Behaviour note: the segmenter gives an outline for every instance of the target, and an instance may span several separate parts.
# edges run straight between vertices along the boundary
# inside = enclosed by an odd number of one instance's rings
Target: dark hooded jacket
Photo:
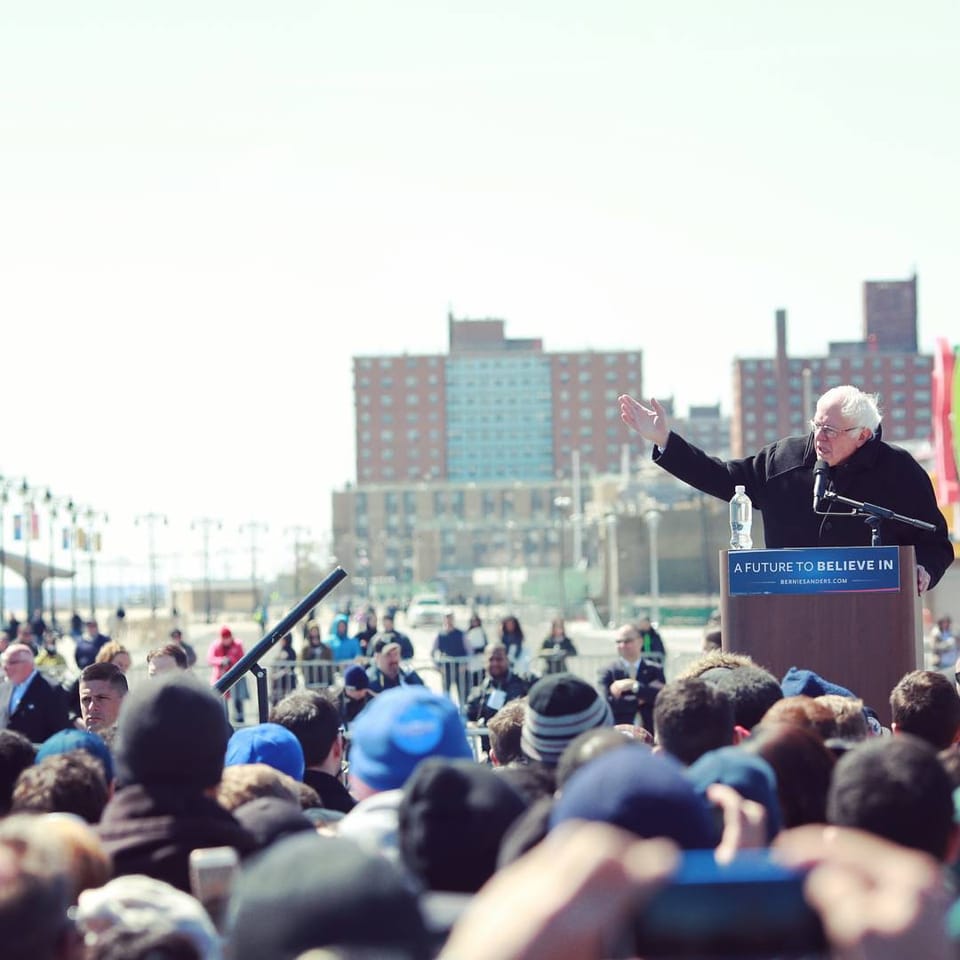
[[[831,500],[820,506],[830,512],[825,516],[812,511],[813,469],[817,459],[812,436],[783,438],[745,459],[725,461],[709,456],[676,434],[671,432],[665,448],[654,447],[653,461],[678,478],[705,493],[728,501],[733,496],[735,485],[743,485],[754,506],[761,513],[765,543],[768,548],[870,546],[872,533],[862,517],[849,516],[849,507]],[[880,427],[875,434],[846,461],[831,470],[830,484],[839,496],[892,509],[897,514],[934,524],[936,530],[929,533],[898,521],[884,520],[880,530],[883,545],[914,545],[917,562],[928,571],[933,588],[954,559],[954,551],[928,475],[907,450],[882,441]]]

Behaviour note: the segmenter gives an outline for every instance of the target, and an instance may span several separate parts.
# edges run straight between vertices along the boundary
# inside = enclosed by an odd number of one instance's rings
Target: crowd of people
[[[96,652],[79,676],[76,709],[64,697],[56,709],[37,704],[26,713],[49,726],[17,728],[40,651],[22,636],[3,651],[5,704],[0,733],[0,938],[5,958],[306,958],[313,949],[347,957],[643,957],[648,949],[755,956],[761,927],[771,957],[799,950],[843,957],[955,956],[954,878],[960,847],[953,800],[960,785],[960,694],[941,670],[917,670],[900,679],[886,704],[864,704],[854,692],[802,668],[778,678],[746,656],[712,648],[669,681],[662,670],[662,640],[647,620],[620,629],[612,658],[593,684],[563,669],[532,676],[500,636],[484,646],[483,667],[463,705],[422,683],[396,639],[370,634],[368,662],[352,662],[331,687],[292,686],[276,701],[266,723],[237,725],[232,706],[208,684],[241,659],[242,645],[225,626],[206,654],[210,678],[191,671],[181,637],[149,653],[153,676],[129,688],[121,649],[87,631]],[[760,854],[767,884],[774,869],[805,882],[804,925],[746,922],[716,926],[703,899],[699,922],[671,922],[669,892],[685,873],[711,863],[710,881],[734,910],[744,871]],[[571,656],[562,622],[551,626],[555,649]]]

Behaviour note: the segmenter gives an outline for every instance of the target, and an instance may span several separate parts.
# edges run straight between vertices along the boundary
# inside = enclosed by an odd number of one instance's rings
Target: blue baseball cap
[[[262,763],[289,775],[298,781],[303,781],[305,762],[302,746],[296,736],[285,727],[279,724],[267,722],[239,729],[231,736],[227,745],[225,760],[225,766],[245,764]]]
[[[109,748],[103,739],[95,733],[72,728],[68,728],[55,733],[42,743],[37,752],[34,762],[39,763],[45,758],[77,750],[84,750],[100,761],[104,768],[104,773],[108,784],[114,780],[114,769],[112,756]]]
[[[419,685],[411,685],[385,690],[364,708],[353,725],[349,758],[351,773],[375,790],[382,791],[401,788],[419,763],[428,757],[465,758],[473,759],[474,755],[466,736],[464,723],[456,706],[447,698]]]

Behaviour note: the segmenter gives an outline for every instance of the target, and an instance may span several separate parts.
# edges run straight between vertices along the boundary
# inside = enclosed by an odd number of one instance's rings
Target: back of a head
[[[556,787],[561,790],[565,784],[577,771],[595,758],[610,750],[619,749],[625,746],[631,746],[643,749],[649,748],[637,740],[630,738],[614,727],[599,727],[580,734],[569,743],[561,755],[556,767]]]
[[[735,724],[751,731],[762,719],[767,710],[783,696],[779,682],[773,674],[761,667],[749,665],[730,669],[716,668],[703,675],[702,679],[707,680],[728,696],[733,706]]]
[[[127,697],[119,717],[115,754],[118,785],[139,784],[161,784],[202,791],[217,784],[221,776],[230,729],[221,701],[210,689],[191,676],[178,672],[158,676],[154,681],[137,686]]]
[[[869,734],[869,728],[865,714],[863,701],[858,698],[852,698],[834,694],[826,694],[814,698],[817,702],[825,706],[832,711],[834,718],[835,737],[848,741],[861,741],[867,738]]]
[[[784,827],[789,828],[809,823],[822,823],[825,819],[826,799],[835,760],[834,756],[816,733],[809,729],[791,724],[763,724],[739,747],[760,756],[770,764],[776,774],[778,791],[783,818]]]
[[[791,723],[811,730],[825,741],[838,735],[834,714],[830,707],[807,695],[787,696],[773,704],[764,715],[761,724],[782,723]]]
[[[734,739],[734,709],[729,697],[714,685],[698,678],[686,678],[672,681],[666,684],[657,696],[654,707],[654,728],[657,742],[661,748],[688,766],[706,752],[732,744]]]
[[[892,720],[897,733],[908,733],[927,741],[936,749],[944,749],[954,742],[960,729],[960,698],[953,683],[939,672],[930,670],[917,670],[906,674],[895,686],[890,697]]]
[[[837,763],[828,796],[827,817],[829,823],[865,830],[904,846],[924,851],[941,860],[945,859],[953,827],[952,784],[933,747],[910,734],[891,738],[876,738],[863,742],[843,755]]]
[[[716,649],[704,652],[701,656],[689,663],[678,673],[675,679],[684,679],[690,677],[699,677],[711,670],[719,668],[734,669],[744,666],[752,666],[757,665],[749,655],[721,649]]]
[[[491,752],[495,755],[498,765],[506,765],[522,758],[521,740],[523,720],[526,703],[526,696],[508,702],[495,713],[487,722],[487,729],[490,735]]]
[[[34,764],[36,753],[36,749],[28,737],[17,731],[2,728],[0,732],[0,816],[9,812],[15,783],[21,772]]]
[[[44,830],[41,818],[24,814],[9,817],[0,822],[0,938],[4,960],[54,960],[62,955],[61,948],[68,931],[67,911],[70,904],[70,885],[67,872],[67,864],[55,837]]]
[[[108,799],[108,785],[101,762],[82,748],[66,753],[49,756],[23,771],[14,788],[12,807],[13,812],[44,813],[71,813],[91,824],[98,823]]]
[[[183,958],[195,956],[203,960],[216,960],[221,954],[218,933],[203,906],[192,896],[160,880],[142,875],[125,875],[114,879],[100,888],[86,891],[80,897],[76,911],[78,924],[84,932],[92,956],[160,958]]]
[[[421,764],[406,783],[399,811],[399,848],[404,865],[430,890],[469,893],[475,892],[494,874],[499,846],[506,831],[526,809],[526,802],[506,779],[487,767],[468,760],[430,759]]]
[[[365,707],[353,725],[350,754],[350,774],[372,791],[385,791],[402,787],[419,763],[432,756],[473,759],[473,752],[467,740],[464,723],[456,706],[451,700],[422,686],[411,685],[385,690]]]
[[[270,722],[283,726],[296,736],[302,746],[305,762],[308,767],[322,764],[327,758],[336,740],[341,723],[338,709],[323,692],[315,690],[298,690],[281,699],[272,709],[269,716]]]
[[[302,833],[277,841],[249,864],[235,885],[230,902],[227,939],[232,960],[292,960],[311,948],[330,947],[392,950],[391,956],[421,960],[428,954],[428,938],[414,891],[400,869],[382,857],[365,851],[347,839],[321,837],[313,833]]]

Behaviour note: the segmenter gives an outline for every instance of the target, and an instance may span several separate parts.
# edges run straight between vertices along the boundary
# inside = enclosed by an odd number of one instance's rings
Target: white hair
[[[875,394],[868,394],[852,385],[842,385],[831,388],[822,395],[818,402],[818,406],[823,403],[828,404],[839,403],[841,414],[845,420],[850,421],[855,425],[869,429],[871,433],[875,433],[882,419],[879,407],[879,397]]]

